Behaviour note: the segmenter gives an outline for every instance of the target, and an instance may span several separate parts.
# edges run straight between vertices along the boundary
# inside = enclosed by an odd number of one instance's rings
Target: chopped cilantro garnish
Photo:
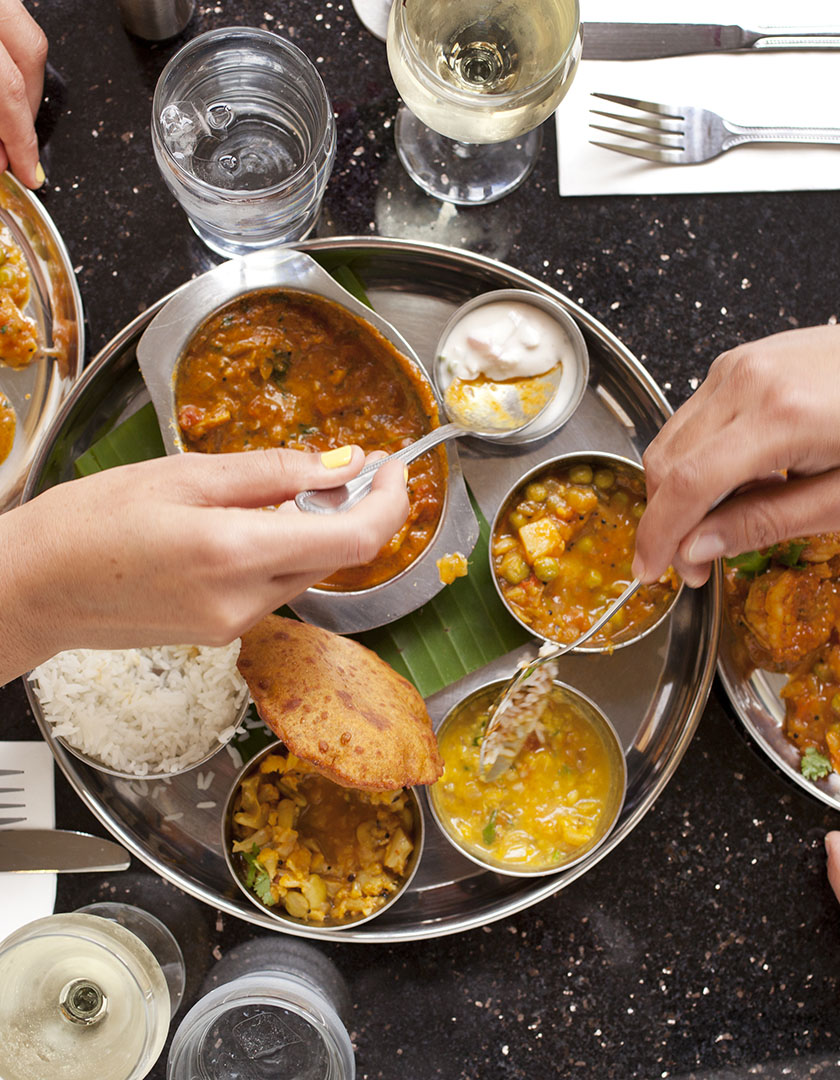
[[[496,819],[497,811],[494,809],[491,813],[487,823],[484,828],[482,833],[482,837],[485,844],[489,845],[494,842],[496,834]]]
[[[802,775],[808,779],[815,780],[827,777],[832,770],[830,760],[818,751],[815,747],[811,746],[806,749],[802,755],[800,767]]]
[[[258,861],[259,850],[258,845],[254,844],[251,851],[242,853],[247,865],[244,881],[247,888],[251,889],[262,902],[268,906],[276,904],[271,892],[271,880],[267,871]]]

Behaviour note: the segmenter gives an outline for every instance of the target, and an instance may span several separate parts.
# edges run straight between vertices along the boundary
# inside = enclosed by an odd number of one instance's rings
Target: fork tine
[[[26,817],[18,817],[14,818],[0,818],[0,826],[10,825],[26,821]]]
[[[684,119],[684,115],[679,111],[680,107],[635,99],[614,95],[592,92],[591,96],[628,107],[653,113],[674,119]]]
[[[595,109],[590,109],[590,115],[602,117],[637,127],[647,128],[652,130],[677,134],[682,134],[684,127],[682,122],[665,117],[660,119],[654,116],[645,116],[637,117],[629,114],[613,113]]]
[[[26,804],[25,803],[19,804],[10,804],[0,803],[0,810],[15,809],[21,808],[25,808]]]
[[[591,123],[590,128],[633,140],[640,140],[665,149],[682,150],[683,146],[680,133],[674,132],[658,132],[627,131],[622,129]],[[677,143],[666,141],[668,138],[681,140]]]
[[[23,770],[19,769],[0,769],[0,776],[17,775],[23,775]]]
[[[631,148],[594,140],[590,140],[590,144],[621,153],[659,163],[671,163],[678,160],[679,152],[665,149],[657,149]],[[676,157],[668,156],[675,153]]]
[[[25,790],[22,787],[8,788],[3,787],[5,788],[0,788],[0,793],[4,794],[21,792]]]

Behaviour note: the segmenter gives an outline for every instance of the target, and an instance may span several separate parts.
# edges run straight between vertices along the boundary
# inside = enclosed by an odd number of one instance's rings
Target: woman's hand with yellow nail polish
[[[262,450],[225,454],[188,453],[117,468],[51,488],[33,500],[0,515],[0,578],[3,582],[3,618],[0,622],[0,685],[65,648],[113,648],[172,643],[219,644],[230,641],[261,618],[341,568],[369,563],[402,526],[410,510],[400,461],[387,462],[376,473],[370,493],[348,512],[328,516],[299,512],[292,498],[301,490],[343,484],[357,474],[366,460],[359,447],[352,447],[348,464],[326,468],[318,454],[286,450]]]
[[[38,189],[46,178],[40,162],[34,123],[41,102],[48,45],[46,37],[20,0],[0,0],[0,172],[9,167],[18,179],[28,187]]]

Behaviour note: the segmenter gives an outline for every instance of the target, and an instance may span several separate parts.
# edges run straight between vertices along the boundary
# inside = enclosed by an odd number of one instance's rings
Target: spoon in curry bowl
[[[558,364],[543,375],[500,381],[481,378],[474,381],[450,380],[443,390],[446,413],[451,422],[436,428],[389,456],[365,465],[356,477],[340,487],[323,490],[308,490],[296,494],[295,502],[299,509],[316,513],[329,514],[348,510],[362,499],[370,489],[375,472],[388,461],[399,460],[406,465],[443,442],[461,436],[472,436],[492,441],[501,441],[521,433],[540,418],[553,403],[561,384],[563,372],[562,365]],[[445,377],[439,365],[435,375],[440,386]]]

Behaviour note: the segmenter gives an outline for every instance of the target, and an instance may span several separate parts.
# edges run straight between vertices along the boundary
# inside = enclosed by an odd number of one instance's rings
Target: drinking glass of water
[[[161,74],[154,94],[151,126],[155,156],[167,186],[187,214],[194,231],[213,250],[226,257],[304,238],[315,224],[335,156],[336,133],[332,110],[323,82],[311,61],[293,44],[268,31],[244,26],[212,30],[193,39],[172,57]]]
[[[579,0],[412,0],[397,0],[391,7],[387,37],[388,60],[393,80],[405,104],[398,112],[395,131],[397,151],[404,168],[419,186],[438,199],[462,205],[494,202],[521,184],[532,169],[541,145],[540,124],[552,114],[570,86],[582,52]]]

